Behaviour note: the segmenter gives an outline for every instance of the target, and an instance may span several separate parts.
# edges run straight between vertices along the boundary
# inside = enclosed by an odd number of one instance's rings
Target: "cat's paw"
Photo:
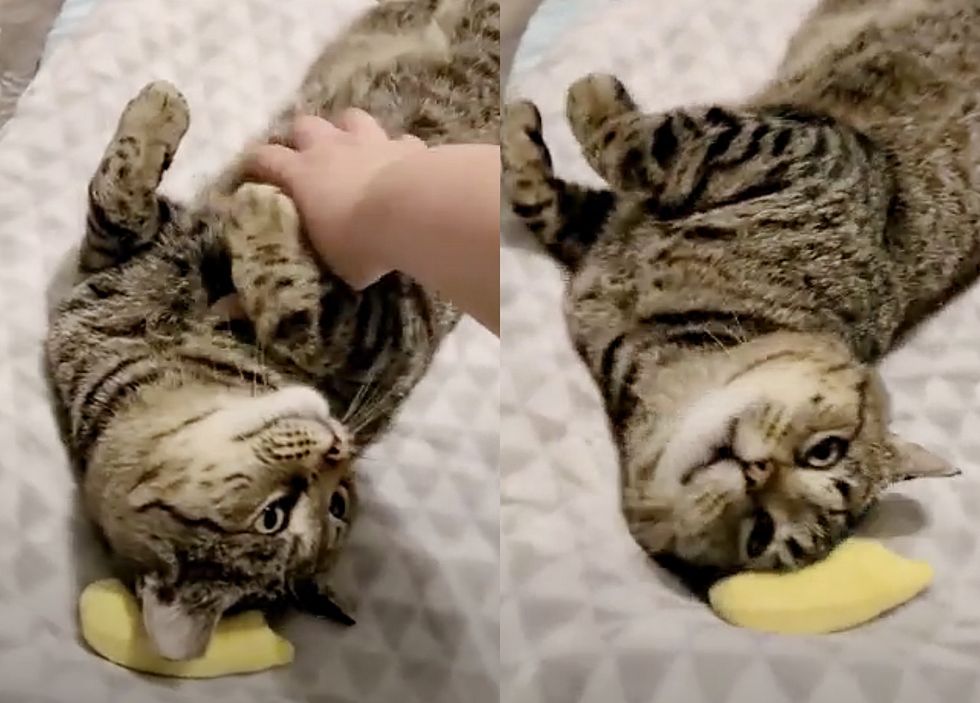
[[[610,121],[637,110],[637,106],[620,80],[610,74],[590,74],[572,83],[568,91],[566,101],[566,116],[573,132],[580,143],[585,145],[596,131]]]
[[[551,157],[543,138],[541,116],[535,105],[527,100],[510,104],[504,113],[502,136],[502,157],[504,190],[517,214],[523,216],[521,209],[531,202],[537,202],[541,199],[538,192],[549,189],[548,180],[552,173]]]
[[[276,245],[285,245],[290,251],[299,245],[300,219],[293,201],[278,188],[267,184],[247,183],[240,186],[230,198],[228,215],[230,226],[226,228],[226,235],[233,248],[246,245],[262,263],[270,263],[283,255]]]
[[[127,104],[120,121],[120,132],[126,136],[130,136],[147,143],[162,146],[168,155],[165,161],[164,170],[188,128],[190,119],[188,102],[172,83],[164,81],[156,81],[148,84]]]

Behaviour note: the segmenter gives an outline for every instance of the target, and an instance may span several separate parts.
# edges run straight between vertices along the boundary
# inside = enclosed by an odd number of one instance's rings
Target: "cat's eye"
[[[267,535],[273,535],[278,533],[285,529],[288,525],[291,508],[290,500],[283,498],[272,502],[264,508],[255,521],[254,527],[257,532]]]
[[[835,465],[845,456],[849,447],[849,441],[836,435],[827,435],[810,444],[802,453],[800,459],[800,464],[813,468],[825,468]]]
[[[329,503],[329,513],[334,517],[341,520],[345,519],[349,508],[347,491],[343,487],[339,487],[331,496]]]

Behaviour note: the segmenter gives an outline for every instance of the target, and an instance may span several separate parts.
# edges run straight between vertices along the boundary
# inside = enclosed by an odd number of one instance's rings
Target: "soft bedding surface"
[[[513,222],[506,224],[502,269],[501,485],[502,489],[502,699],[514,703],[898,703],[980,701],[980,555],[977,538],[980,533],[980,292],[976,287],[925,326],[884,364],[895,407],[894,428],[958,461],[965,473],[960,478],[907,484],[893,490],[861,529],[902,554],[929,560],[936,567],[936,582],[927,594],[881,620],[850,632],[824,637],[776,637],[736,629],[720,621],[657,568],[633,545],[618,511],[617,467],[597,392],[569,343],[560,314],[561,275]],[[690,102],[731,99],[747,94],[771,76],[790,34],[815,2],[808,0],[675,0],[670,3],[622,0],[582,16],[532,64],[525,63],[512,77],[508,95],[534,98],[543,112],[547,139],[560,174],[595,182],[562,117],[565,88],[588,71],[616,72],[649,110]]]
[[[187,195],[262,127],[274,108],[286,99],[325,40],[371,0],[140,0],[100,0],[78,33],[49,56],[0,139],[0,444],[4,449],[0,463],[0,699],[3,703],[288,702],[496,702],[499,659],[497,341],[476,325],[465,321],[447,342],[431,372],[410,399],[392,433],[359,464],[366,504],[338,569],[337,587],[357,602],[358,625],[348,629],[295,614],[276,626],[296,644],[297,659],[293,667],[243,678],[201,682],[182,682],[139,677],[100,660],[80,645],[76,625],[76,600],[81,586],[106,574],[102,553],[76,508],[74,484],[47,395],[40,350],[46,322],[46,289],[55,272],[83,231],[86,183],[126,101],[149,79],[174,80],[191,103],[192,125],[164,187],[170,194]]]

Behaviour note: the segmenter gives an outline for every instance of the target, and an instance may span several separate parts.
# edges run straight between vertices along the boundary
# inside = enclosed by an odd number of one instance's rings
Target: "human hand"
[[[251,152],[245,166],[252,176],[280,187],[292,198],[300,214],[313,247],[329,268],[355,289],[366,287],[393,268],[385,242],[372,236],[370,223],[377,213],[370,211],[385,207],[385,202],[369,197],[387,170],[400,161],[427,148],[423,142],[411,135],[392,140],[371,116],[360,110],[351,109],[344,112],[334,123],[312,116],[297,116],[292,126],[290,143],[293,148],[277,145],[262,145]]]

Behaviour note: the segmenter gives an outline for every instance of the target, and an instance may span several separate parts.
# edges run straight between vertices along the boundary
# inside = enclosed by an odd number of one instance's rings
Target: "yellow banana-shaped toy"
[[[843,542],[822,561],[794,572],[784,573],[745,572],[719,581],[709,591],[710,604],[720,616],[734,625],[769,632],[788,634],[822,634],[848,629],[869,621],[915,597],[932,582],[933,571],[929,564],[900,557],[874,540],[852,538]]]
[[[143,627],[138,605],[134,597],[122,583],[112,578],[90,584],[82,593],[79,603],[81,628],[84,639],[94,651],[111,662],[138,671],[165,676],[187,678],[209,678],[260,671],[290,663],[293,659],[293,645],[270,629],[262,613],[255,611],[246,612],[222,620],[217,627],[205,654],[197,659],[179,662],[165,659],[156,654]]]

